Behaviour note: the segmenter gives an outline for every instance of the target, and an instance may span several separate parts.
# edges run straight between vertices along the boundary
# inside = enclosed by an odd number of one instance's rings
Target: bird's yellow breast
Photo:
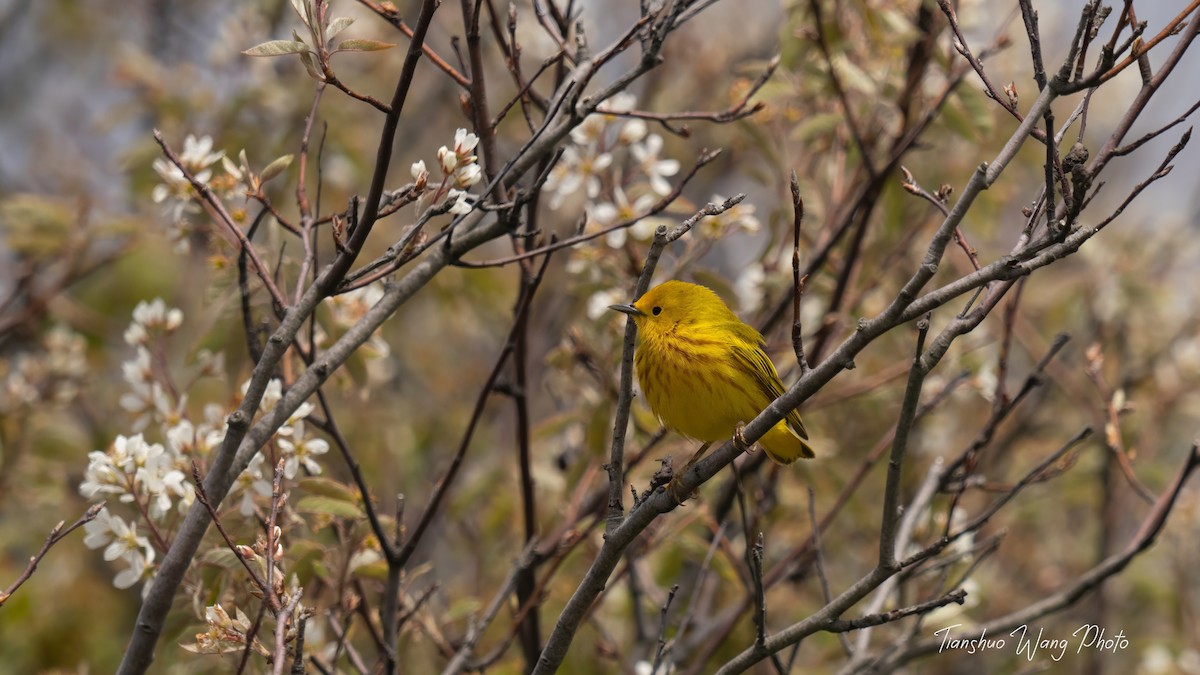
[[[729,355],[729,345],[718,340],[702,337],[672,334],[645,337],[636,354],[636,369],[643,394],[651,409],[665,425],[689,437],[706,442],[722,441],[731,437],[737,424],[753,419],[769,401],[752,387],[752,380],[737,369]]]

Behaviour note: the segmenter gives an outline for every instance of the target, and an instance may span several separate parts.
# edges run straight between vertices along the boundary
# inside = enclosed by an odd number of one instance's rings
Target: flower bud
[[[441,146],[437,153],[438,160],[443,173],[448,175],[454,172],[458,164],[458,158],[457,154],[448,149],[446,146]]]

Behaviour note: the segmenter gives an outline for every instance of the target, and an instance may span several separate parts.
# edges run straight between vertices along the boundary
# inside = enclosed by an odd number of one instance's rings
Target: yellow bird
[[[696,284],[669,280],[646,293],[632,305],[613,305],[609,308],[630,315],[637,324],[640,341],[635,356],[637,377],[650,408],[668,428],[707,444],[732,438],[739,425],[750,421],[786,391],[771,360],[762,349],[763,336],[752,327],[742,322],[712,290]],[[758,441],[774,461],[788,465],[798,459],[815,457],[800,415],[793,410]]]

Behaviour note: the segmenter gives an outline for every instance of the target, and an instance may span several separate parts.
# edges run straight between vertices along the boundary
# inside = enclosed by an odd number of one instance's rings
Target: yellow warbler
[[[774,365],[762,348],[762,334],[741,321],[710,288],[679,281],[668,281],[648,291],[633,305],[613,305],[609,308],[630,315],[637,324],[640,339],[635,358],[637,376],[648,405],[666,426],[707,444],[732,438],[739,424],[749,422],[785,391]],[[794,410],[761,438],[759,442],[774,461],[788,465],[798,459],[815,457],[802,421]]]

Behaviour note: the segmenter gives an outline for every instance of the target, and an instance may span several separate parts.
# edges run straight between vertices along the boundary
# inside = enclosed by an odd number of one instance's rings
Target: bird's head
[[[608,308],[631,315],[644,335],[659,335],[690,328],[703,328],[737,321],[736,317],[716,293],[704,286],[673,280],[664,283],[648,291],[634,303],[613,305]]]

